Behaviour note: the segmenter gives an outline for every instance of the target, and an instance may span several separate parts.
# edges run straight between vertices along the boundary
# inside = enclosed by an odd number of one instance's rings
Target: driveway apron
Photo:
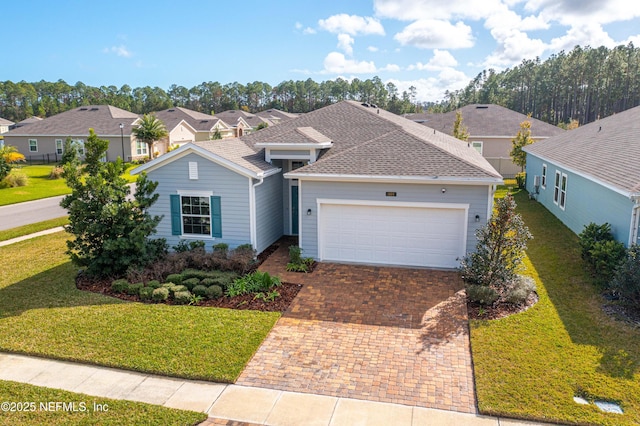
[[[457,273],[452,271],[322,263],[310,274],[284,272],[288,260],[287,245],[283,244],[259,269],[281,277],[284,281],[305,284],[288,310],[283,314],[235,384],[393,403],[471,413],[476,413],[476,407],[466,307],[462,283]]]

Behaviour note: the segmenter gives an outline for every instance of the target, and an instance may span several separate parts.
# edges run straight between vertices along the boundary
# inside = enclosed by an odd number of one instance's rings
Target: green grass
[[[0,402],[19,403],[23,408],[26,402],[29,411],[7,411],[3,410],[0,419],[0,426],[29,425],[131,425],[135,424],[190,425],[199,424],[207,418],[207,414],[174,409],[143,403],[102,398],[8,381],[0,381]],[[68,403],[69,411],[61,409],[49,411],[45,409],[52,402]],[[75,407],[76,411],[71,411]]]
[[[523,191],[515,195],[519,210],[534,236],[527,251],[526,273],[535,278],[540,298],[539,302],[528,311],[500,320],[471,322],[471,339],[479,410],[485,414],[558,422],[607,425],[635,425],[640,417],[640,331],[610,318],[601,311],[603,300],[586,273],[580,255],[577,237],[537,202],[528,199],[527,193]],[[619,402],[626,414],[605,414],[592,404],[587,406],[576,404],[572,398],[576,396]]]
[[[65,225],[69,223],[68,216],[58,218],[13,228],[8,230],[0,231],[0,241],[4,241],[19,237]]]
[[[71,190],[67,187],[64,179],[49,179],[49,175],[55,164],[48,165],[43,165],[21,166],[13,170],[12,173],[21,172],[27,175],[28,179],[28,185],[23,187],[7,188],[0,189],[0,206],[7,205],[61,195],[69,194]],[[131,176],[129,171],[138,166],[134,165],[129,165],[122,176],[129,182],[136,182],[137,176]]]
[[[0,264],[3,270],[0,276],[0,350],[89,363],[165,375],[222,382],[234,382],[246,364],[281,314],[187,306],[173,306],[124,302],[118,299],[78,290],[74,284],[75,270],[64,253],[67,234],[60,232],[0,248]]]

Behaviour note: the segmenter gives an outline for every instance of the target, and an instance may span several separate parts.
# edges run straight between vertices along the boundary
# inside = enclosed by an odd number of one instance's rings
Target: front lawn
[[[14,409],[2,410],[0,421],[0,426],[27,425],[87,425],[91,424],[110,425],[154,424],[171,425],[196,425],[207,419],[207,414],[181,410],[172,409],[144,403],[102,398],[42,387],[8,381],[0,381],[0,401],[4,403],[16,403]],[[69,410],[55,409],[55,405],[49,407],[57,402],[66,403]],[[22,407],[22,411],[16,408]],[[97,410],[102,407],[102,411]]]
[[[74,282],[76,270],[71,264],[64,252],[68,234],[60,232],[0,248],[0,263],[2,270],[0,277],[0,350],[82,362],[166,375],[233,383],[281,314],[272,312],[245,311],[187,306],[175,306],[134,303],[76,289]]]
[[[479,410],[485,414],[558,422],[607,425],[635,425],[640,417],[640,330],[609,318],[601,309],[603,301],[597,289],[593,286],[581,260],[577,237],[537,202],[529,200],[526,192],[522,191],[515,196],[519,211],[534,237],[529,243],[526,262],[527,274],[535,278],[540,301],[528,311],[504,319],[488,321],[471,321],[471,339]],[[594,404],[580,405],[573,401],[573,396],[581,396],[591,401],[596,400],[613,401],[620,404],[625,414],[603,413]]]
[[[28,178],[28,185],[22,187],[6,188],[0,189],[0,206],[35,200],[50,197],[69,194],[71,191],[67,186],[64,179],[49,179],[49,175],[55,164],[43,165],[19,166],[12,170],[12,173],[20,172],[25,174]],[[134,165],[129,165],[122,176],[130,182],[135,182],[138,176],[131,176],[129,171],[138,166]]]
[[[8,230],[0,231],[0,241],[4,241],[19,237],[54,228],[67,225],[69,222],[68,216],[57,218],[31,224],[9,229]]]

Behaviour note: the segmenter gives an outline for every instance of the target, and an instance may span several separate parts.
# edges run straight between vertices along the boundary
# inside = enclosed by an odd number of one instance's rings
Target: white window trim
[[[86,152],[85,149],[84,140],[82,139],[78,139],[73,141],[74,142],[77,144],[78,155],[84,156]]]
[[[542,167],[541,182],[541,187],[542,189],[546,189],[547,173],[548,169],[547,165],[543,163]]]
[[[64,144],[62,139],[55,139],[55,143],[56,153],[58,155],[63,155],[64,151]]]
[[[554,187],[553,200],[554,204],[558,205],[559,204],[560,194],[561,176],[561,172],[556,170],[554,177]]]
[[[136,155],[139,156],[149,155],[148,149],[148,145],[145,142],[137,140],[136,139],[135,144]]]
[[[29,152],[38,152],[38,143],[37,139],[30,139],[28,140],[29,148]],[[35,144],[36,145],[32,146],[31,142],[35,142]],[[35,150],[31,149],[35,146]]]
[[[210,195],[204,195],[204,192],[200,193],[190,192],[186,193],[182,193],[178,191],[180,198],[180,208],[181,232],[180,238],[191,239],[211,240],[215,239],[211,235],[211,231],[212,223],[209,224],[210,228],[209,234],[198,234],[188,233],[184,232],[184,215],[182,208],[182,197],[192,197],[205,198],[210,200]],[[211,218],[211,203],[209,200],[209,215],[196,215],[192,214],[186,215],[192,217],[207,217]]]
[[[471,141],[471,146],[475,149],[482,155],[483,155],[483,141]],[[479,150],[477,149],[478,147],[479,149]]]
[[[562,173],[561,175],[560,190],[559,203],[559,207],[563,210],[565,210],[566,205],[567,193],[568,181],[568,177],[566,173]],[[564,189],[563,186],[563,182],[564,184]]]

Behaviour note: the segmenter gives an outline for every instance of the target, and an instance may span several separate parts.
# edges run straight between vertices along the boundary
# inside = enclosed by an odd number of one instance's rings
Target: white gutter
[[[453,184],[474,185],[503,184],[503,179],[498,177],[492,178],[467,178],[428,176],[388,176],[366,175],[354,175],[336,174],[332,175],[322,174],[286,173],[283,176],[288,179],[292,179],[316,181],[336,181],[389,183],[411,183],[434,184]]]
[[[639,233],[640,221],[640,195],[631,195],[631,200],[635,202],[635,204],[632,209],[628,247],[634,244],[638,244]]]
[[[256,205],[256,189],[254,189],[264,183],[264,177],[260,175],[258,182],[253,183],[253,178],[249,178],[249,185],[250,191],[249,195],[250,211],[250,237],[251,243],[254,249],[257,250],[257,228]]]

